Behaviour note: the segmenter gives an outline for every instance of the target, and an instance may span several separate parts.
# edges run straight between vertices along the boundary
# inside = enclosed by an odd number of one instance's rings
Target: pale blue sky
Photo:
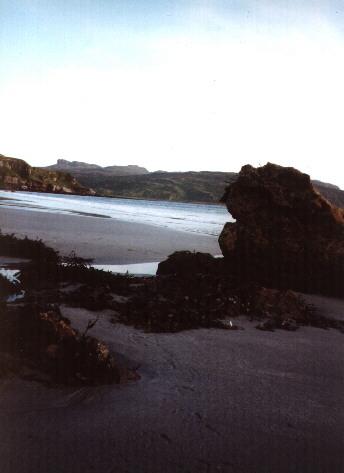
[[[148,1],[62,0],[56,1],[0,0],[0,104],[0,153],[22,158],[34,165],[51,164],[59,158],[109,164],[141,164],[151,169],[181,170],[196,169],[236,170],[248,162],[256,165],[270,161],[298,167],[316,178],[334,182],[344,187],[344,180],[338,172],[344,155],[342,133],[344,66],[344,1],[252,1]]]

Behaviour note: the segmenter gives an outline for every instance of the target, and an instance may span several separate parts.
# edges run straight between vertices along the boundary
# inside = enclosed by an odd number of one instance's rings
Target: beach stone
[[[310,293],[320,293],[344,297],[344,210],[336,207],[324,198],[313,186],[308,175],[304,174],[293,168],[279,166],[269,163],[256,169],[248,164],[242,168],[236,181],[228,187],[222,199],[235,221],[226,224],[219,238],[219,242],[227,267],[242,281],[254,281],[265,286],[285,289],[289,288]]]

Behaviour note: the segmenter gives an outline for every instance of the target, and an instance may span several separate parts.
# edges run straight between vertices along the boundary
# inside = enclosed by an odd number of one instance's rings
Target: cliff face
[[[318,292],[339,295],[344,295],[344,210],[331,205],[313,186],[308,175],[302,173],[292,168],[286,168],[271,164],[256,169],[248,165],[243,167],[236,182],[228,187],[223,199],[236,222],[226,224],[219,238],[219,243],[226,260],[241,280],[253,280],[270,287],[290,288],[310,292]]]
[[[94,191],[83,186],[73,177],[67,173],[49,171],[39,168],[32,167],[22,160],[8,157],[0,155],[0,188],[12,190],[20,190],[40,192],[65,193],[85,195],[94,195]]]

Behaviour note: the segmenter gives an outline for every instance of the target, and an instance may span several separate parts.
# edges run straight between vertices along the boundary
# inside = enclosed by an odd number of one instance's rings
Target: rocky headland
[[[2,155],[0,155],[0,188],[15,191],[20,191],[43,192],[68,194],[87,195],[96,195],[93,190],[80,184],[75,177],[70,175],[68,172],[52,171],[31,166],[23,160]]]

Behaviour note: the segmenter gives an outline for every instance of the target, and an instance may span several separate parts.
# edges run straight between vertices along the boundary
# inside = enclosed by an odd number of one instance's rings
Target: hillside
[[[95,173],[101,175],[115,176],[138,175],[148,174],[149,172],[146,168],[135,165],[119,166],[115,166],[117,165],[103,167],[99,165],[76,161],[70,161],[62,159],[58,159],[56,164],[44,168],[48,170],[58,171],[69,172],[73,174],[77,178],[81,175],[86,174],[90,172]]]
[[[45,170],[46,169],[32,167],[23,160],[5,156],[0,154],[0,189],[32,191],[33,192],[46,192],[72,194],[89,195],[94,195],[95,192],[85,187],[78,182],[76,178],[68,173]]]
[[[179,201],[191,201],[215,203],[219,200],[227,183],[232,182],[236,175],[235,173],[215,172],[169,172],[159,171],[151,173],[145,168],[134,165],[122,166],[112,166],[102,167],[98,165],[81,162],[58,159],[56,164],[45,168],[49,170],[60,170],[67,171],[75,177],[84,186],[93,188],[98,195],[117,197]]]
[[[79,175],[79,179],[82,184],[86,186],[91,186],[96,190],[97,194],[109,196],[177,201],[187,201],[217,203],[221,196],[227,183],[231,182],[236,178],[236,173],[214,172],[157,172],[144,175],[128,176],[106,176],[95,173],[88,173],[83,175]]]
[[[323,196],[333,204],[337,206],[337,207],[344,208],[344,191],[342,190],[338,187],[334,185],[326,183],[322,183],[321,181],[312,181],[312,183],[315,189],[319,191]]]
[[[95,189],[98,195],[134,198],[167,200],[176,201],[218,202],[221,197],[226,184],[233,182],[238,174],[231,172],[212,172],[208,171],[196,172],[169,172],[159,171],[150,173],[145,169],[134,165],[102,167],[98,165],[74,161],[72,162],[59,159],[56,164],[45,169],[67,169],[82,185]],[[344,191],[335,185],[313,180],[313,185],[324,197],[337,206],[344,208]]]

